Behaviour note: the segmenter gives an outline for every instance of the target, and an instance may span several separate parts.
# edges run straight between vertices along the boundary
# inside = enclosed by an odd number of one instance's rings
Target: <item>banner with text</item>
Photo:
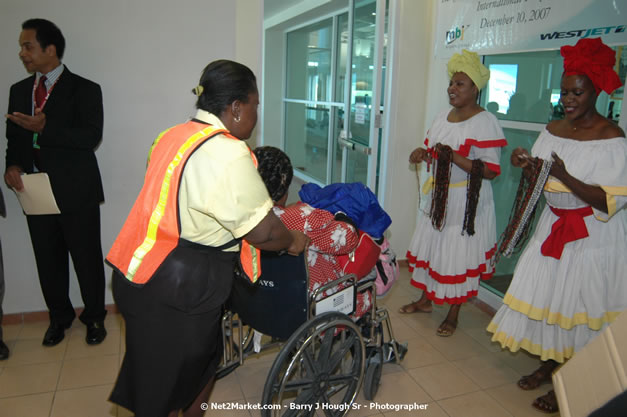
[[[580,38],[601,37],[606,44],[613,45],[627,44],[627,0],[439,0],[435,55],[445,59],[465,48],[482,55],[504,53],[557,49],[563,45],[574,45]]]

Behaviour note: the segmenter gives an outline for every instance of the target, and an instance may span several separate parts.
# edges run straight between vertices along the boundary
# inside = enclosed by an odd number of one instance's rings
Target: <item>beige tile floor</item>
[[[426,404],[426,410],[392,412],[374,408],[359,394],[357,401],[365,406],[350,412],[349,416],[492,417],[546,417],[530,406],[534,398],[549,390],[548,384],[533,391],[522,391],[516,387],[516,380],[538,367],[538,360],[522,352],[512,354],[491,343],[485,329],[491,317],[470,303],[462,307],[458,331],[452,337],[442,338],[435,335],[435,330],[446,314],[447,307],[436,307],[432,314],[401,315],[397,312],[399,306],[419,297],[420,291],[409,285],[409,273],[403,267],[399,283],[379,302],[389,309],[397,339],[409,342],[409,352],[400,364],[386,364],[375,403],[381,405]],[[52,348],[44,348],[40,343],[48,324],[43,322],[4,326],[5,339],[11,350],[10,359],[0,362],[0,417],[131,417],[131,413],[108,402],[107,398],[115,380],[124,349],[124,328],[121,316],[112,313],[106,320],[108,336],[100,346],[89,346],[84,343],[85,327],[76,320],[63,342]],[[267,373],[276,354],[269,352],[248,358],[242,367],[217,382],[210,399],[214,403],[231,402],[242,404],[254,404],[259,402]],[[258,412],[209,410],[207,416],[257,417]]]

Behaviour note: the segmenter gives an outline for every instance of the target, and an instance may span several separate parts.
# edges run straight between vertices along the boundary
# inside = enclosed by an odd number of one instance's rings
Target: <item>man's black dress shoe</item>
[[[100,344],[105,338],[107,334],[106,330],[104,326],[104,322],[96,322],[87,324],[87,329],[86,342],[91,345]]]
[[[8,359],[9,355],[9,350],[6,344],[0,338],[0,360],[4,360]]]
[[[65,334],[64,333],[65,329],[71,327],[71,323],[64,325],[53,322],[51,322],[45,334],[42,344],[49,347],[54,346],[61,342],[64,338]]]

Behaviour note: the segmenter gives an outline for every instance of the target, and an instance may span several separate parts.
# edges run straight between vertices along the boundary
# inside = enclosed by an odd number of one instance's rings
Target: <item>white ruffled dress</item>
[[[483,180],[475,219],[475,234],[471,236],[462,233],[466,203],[467,183],[467,173],[452,163],[446,218],[444,226],[440,232],[433,227],[429,213],[434,170],[432,166],[421,192],[422,198],[415,231],[407,253],[409,269],[412,274],[412,285],[425,291],[430,300],[438,304],[460,304],[477,294],[480,279],[489,279],[493,273],[490,261],[496,245],[495,211],[491,184],[489,180]],[[428,147],[433,147],[438,143],[449,145],[455,152],[471,159],[480,159],[493,171],[500,173],[500,158],[501,148],[507,144],[502,130],[495,116],[487,111],[483,111],[463,122],[452,123],[446,120],[451,109],[439,113],[429,131],[425,143]]]
[[[587,184],[600,186],[606,193],[609,214],[593,209],[593,214],[584,218],[589,237],[566,243],[560,259],[544,256],[540,252],[541,246],[550,233],[552,225],[558,218],[548,206],[565,209],[575,209],[588,206],[554,178],[550,176],[543,191],[548,204],[543,211],[534,232],[516,266],[513,278],[502,305],[487,328],[493,335],[492,339],[513,352],[522,348],[544,360],[552,359],[561,363],[572,356],[613,321],[619,313],[627,308],[627,210],[623,210],[627,202],[627,140],[621,137],[603,140],[580,141],[558,137],[544,130],[532,148],[532,155],[548,160],[554,151],[564,162],[566,168],[571,175]]]

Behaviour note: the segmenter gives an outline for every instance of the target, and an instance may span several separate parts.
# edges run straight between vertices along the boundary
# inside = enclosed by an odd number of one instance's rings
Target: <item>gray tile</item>
[[[437,402],[446,412],[451,417],[515,417],[510,413],[491,397],[482,391],[474,393],[458,396]]]

